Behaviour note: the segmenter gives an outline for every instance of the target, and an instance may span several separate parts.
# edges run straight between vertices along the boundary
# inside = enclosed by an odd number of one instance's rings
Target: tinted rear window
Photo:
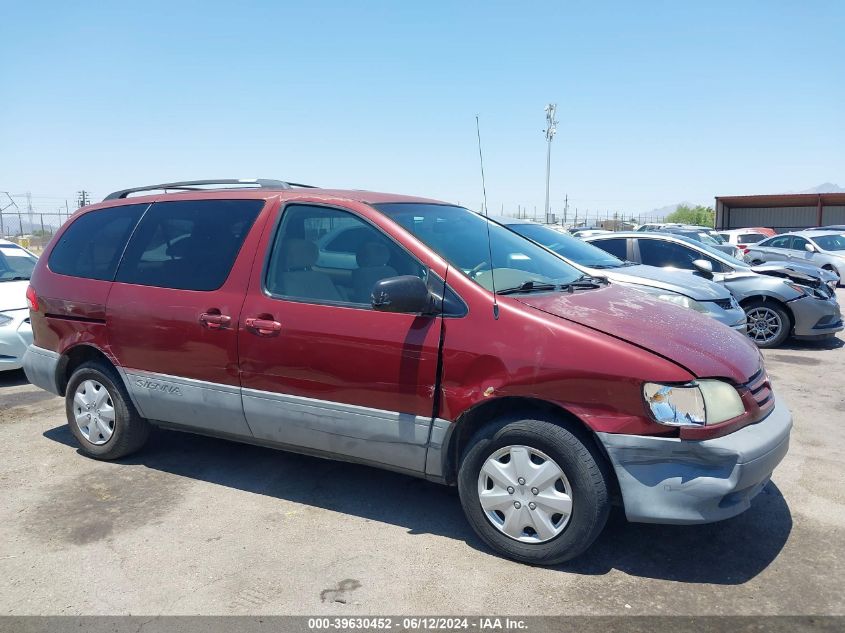
[[[767,236],[760,234],[741,234],[737,236],[737,242],[740,244],[745,244],[758,243]]]
[[[124,283],[187,290],[208,291],[220,288],[227,278],[245,238],[264,204],[264,200],[192,200],[156,203],[147,211],[130,241],[115,280]]]
[[[138,204],[112,208],[89,212],[76,219],[65,231],[51,252],[48,263],[50,270],[56,273],[76,277],[112,281],[127,241],[138,220],[148,205]]]

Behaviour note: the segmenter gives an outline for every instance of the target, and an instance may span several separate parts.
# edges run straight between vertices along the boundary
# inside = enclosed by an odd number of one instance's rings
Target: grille
[[[760,409],[768,409],[774,405],[774,397],[768,375],[762,367],[745,383],[744,387],[748,389],[754,400]]]

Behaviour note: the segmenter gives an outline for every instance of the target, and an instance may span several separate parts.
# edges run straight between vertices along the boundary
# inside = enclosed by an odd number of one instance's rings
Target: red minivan
[[[631,521],[692,524],[726,519],[746,510],[786,453],[792,422],[788,409],[774,396],[759,352],[748,339],[704,316],[583,274],[540,246],[467,209],[433,200],[369,192],[316,189],[273,180],[176,182],[115,192],[102,203],[83,208],[56,234],[37,264],[28,293],[34,341],[23,360],[29,381],[65,398],[68,424],[84,453],[98,459],[117,459],[141,448],[153,425],[377,466],[457,486],[467,518],[480,537],[498,552],[522,562],[553,565],[586,550],[604,527],[611,504],[620,504]]]

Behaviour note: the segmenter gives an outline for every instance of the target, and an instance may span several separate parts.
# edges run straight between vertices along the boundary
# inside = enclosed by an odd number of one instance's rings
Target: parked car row
[[[26,289],[37,259],[31,252],[12,242],[0,239],[0,371],[14,370],[22,368],[22,360],[27,347],[32,341],[29,310],[26,303]]]
[[[598,235],[588,238],[617,257],[563,235],[560,248],[517,224],[510,228],[456,205],[427,199],[360,191],[321,190],[275,181],[230,180],[170,183],[117,191],[101,203],[81,209],[58,231],[39,259],[26,292],[34,339],[23,360],[30,382],[64,398],[68,423],[83,455],[114,460],[141,449],[154,425],[388,468],[457,487],[468,522],[489,547],[516,560],[539,564],[559,563],[585,551],[603,529],[611,504],[620,504],[630,521],[702,524],[734,516],[748,508],[787,452],[792,418],[772,389],[760,353],[743,332],[743,316],[731,294],[751,281],[795,288],[788,305],[832,305],[826,288],[785,270],[765,276],[701,242],[674,235],[645,233]],[[642,266],[659,239],[690,249],[692,269],[683,280]]]

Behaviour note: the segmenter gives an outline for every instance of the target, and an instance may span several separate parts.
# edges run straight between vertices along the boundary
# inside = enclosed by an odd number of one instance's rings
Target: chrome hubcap
[[[782,320],[777,312],[765,307],[758,307],[751,310],[747,313],[748,329],[748,335],[756,342],[766,343],[776,338],[783,326]]]
[[[115,420],[115,412],[112,400],[106,388],[96,380],[85,380],[77,388],[73,398],[75,420],[80,432],[86,440],[95,445],[105,444],[113,435]]]
[[[500,531],[514,540],[529,543],[540,543],[550,540],[562,532],[568,523],[572,513],[571,487],[562,469],[549,456],[534,448],[521,445],[514,445],[501,448],[491,455],[482,466],[478,481],[478,495],[483,510],[488,520]]]

